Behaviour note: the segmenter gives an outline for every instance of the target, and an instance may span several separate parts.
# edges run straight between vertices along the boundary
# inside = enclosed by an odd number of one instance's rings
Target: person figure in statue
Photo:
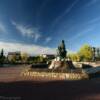
[[[66,56],[67,52],[65,46],[64,40],[63,39],[61,43],[58,47],[57,56],[61,58],[59,59],[64,59]]]

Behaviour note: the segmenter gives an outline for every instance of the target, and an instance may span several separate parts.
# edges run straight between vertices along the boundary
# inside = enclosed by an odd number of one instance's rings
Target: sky
[[[88,44],[92,46],[99,47],[100,41],[100,0],[0,0],[0,49],[2,49],[3,48],[6,53],[10,51],[21,51],[26,52],[33,55],[36,54],[43,54],[41,53],[51,54],[56,53],[56,49],[59,44],[60,44],[61,40],[65,40],[66,48],[67,50],[75,52],[76,51],[84,44]]]

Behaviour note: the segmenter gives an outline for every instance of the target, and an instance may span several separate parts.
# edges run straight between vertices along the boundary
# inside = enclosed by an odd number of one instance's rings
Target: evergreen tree
[[[1,53],[0,57],[1,55],[2,59],[4,56],[4,52],[2,48]]]
[[[0,64],[3,64],[5,59],[4,54],[4,50],[2,48],[0,55]]]

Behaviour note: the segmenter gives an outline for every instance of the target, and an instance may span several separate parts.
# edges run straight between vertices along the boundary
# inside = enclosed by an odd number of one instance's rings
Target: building
[[[42,54],[39,56],[45,58],[50,59],[54,59],[55,57],[55,55],[53,54]]]
[[[8,56],[7,57],[9,61],[13,61],[14,60],[18,61],[21,57],[21,53],[19,52],[8,52]]]

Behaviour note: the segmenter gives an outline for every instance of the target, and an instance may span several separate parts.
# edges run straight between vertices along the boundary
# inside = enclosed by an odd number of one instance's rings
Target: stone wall
[[[100,61],[96,61],[98,62],[73,62],[74,66],[77,68],[82,68],[82,64],[84,64],[89,65],[93,67],[97,67],[100,66]]]
[[[85,73],[61,73],[47,72],[42,72],[28,71],[24,71],[26,72],[22,72],[21,75],[25,77],[29,77],[33,78],[31,77],[35,78],[34,77],[47,79],[52,80],[77,80],[88,79],[88,75]]]

